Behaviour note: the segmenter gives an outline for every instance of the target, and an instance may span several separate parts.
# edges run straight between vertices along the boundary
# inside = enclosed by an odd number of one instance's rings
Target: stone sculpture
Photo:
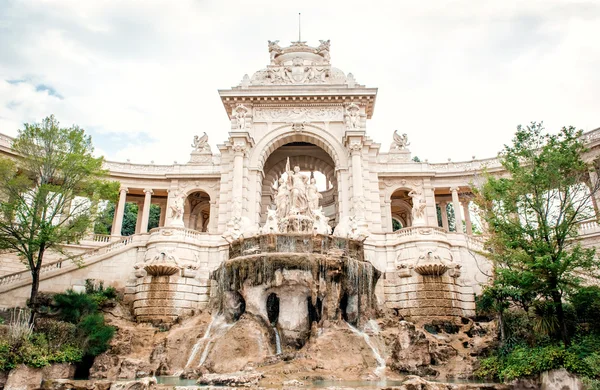
[[[352,103],[346,108],[347,114],[347,126],[351,129],[356,129],[360,128],[360,116],[359,112],[360,110],[359,106],[354,103]]]
[[[277,218],[283,218],[287,216],[289,209],[289,204],[290,192],[288,186],[286,182],[283,178],[280,178],[272,188],[277,191],[276,196],[276,214]]]
[[[403,150],[407,148],[410,144],[408,141],[408,138],[406,132],[401,135],[399,135],[397,130],[395,130],[393,135],[394,147],[395,149],[399,150]]]
[[[307,183],[310,179],[305,175],[300,172],[300,166],[295,166],[293,170],[290,170],[289,157],[286,166],[286,171],[288,174],[288,182],[291,187],[290,194],[290,209],[289,214],[305,214],[310,215],[310,211],[307,190]]]
[[[239,104],[233,111],[234,116],[236,119],[236,125],[237,129],[242,130],[246,129],[248,126],[248,114],[250,110],[242,104]]]
[[[174,198],[172,203],[170,206],[170,216],[172,220],[171,226],[178,226],[183,227],[184,225],[183,221],[184,207],[184,199],[183,195],[174,194],[173,198]]]
[[[319,201],[323,196],[319,192],[316,185],[316,180],[313,176],[310,180],[310,183],[307,188],[307,194],[309,205],[310,210],[317,210],[319,207]]]
[[[192,146],[196,152],[209,152],[211,151],[210,146],[208,143],[208,137],[205,131],[202,137],[197,136],[199,135],[195,135],[193,141]]]
[[[330,234],[331,229],[328,223],[329,219],[323,213],[319,205],[319,201],[322,197],[317,188],[315,178],[310,178],[300,172],[300,166],[295,166],[292,171],[288,157],[286,165],[287,180],[282,177],[275,182],[272,187],[275,192],[275,210],[268,210],[267,221],[260,231],[267,233],[280,232],[284,233],[291,232]]]
[[[422,196],[421,193],[413,189],[407,195],[412,198],[413,205],[412,210],[413,226],[425,225],[425,211],[426,205],[425,201]]]

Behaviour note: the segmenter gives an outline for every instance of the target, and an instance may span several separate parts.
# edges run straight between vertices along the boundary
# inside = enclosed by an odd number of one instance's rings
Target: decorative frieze
[[[287,122],[310,121],[322,121],[320,122],[342,121],[344,112],[341,106],[335,107],[285,107],[275,108],[257,107],[254,111],[254,120],[258,122]]]

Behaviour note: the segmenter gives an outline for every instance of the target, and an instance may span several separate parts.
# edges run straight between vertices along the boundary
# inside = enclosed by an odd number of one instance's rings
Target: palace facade
[[[471,186],[480,180],[483,168],[492,173],[502,173],[502,167],[496,158],[458,162],[434,163],[413,161],[407,136],[396,132],[390,135],[390,145],[380,145],[369,138],[367,128],[376,103],[377,89],[360,85],[354,76],[330,65],[330,41],[322,41],[316,48],[299,41],[283,48],[276,42],[269,42],[270,64],[250,77],[246,74],[238,86],[218,91],[231,124],[228,138],[213,151],[205,134],[194,137],[189,163],[164,165],[105,162],[111,178],[121,184],[111,235],[93,235],[79,244],[66,246],[81,265],[55,254],[44,263],[40,287],[41,291],[63,291],[67,288],[82,289],[86,279],[96,279],[123,289],[138,319],[175,318],[205,307],[211,295],[211,273],[230,257],[231,243],[259,235],[284,234],[276,220],[269,220],[278,204],[278,178],[287,177],[291,164],[307,175],[318,171],[325,185],[318,189],[318,213],[322,227],[317,233],[326,235],[330,227],[333,235],[363,242],[365,259],[383,274],[374,288],[379,304],[395,309],[405,316],[415,319],[425,316],[473,316],[474,298],[489,277],[490,265],[483,255],[482,225],[478,223],[472,202]],[[30,274],[14,255],[1,255],[0,306],[23,305],[29,294]],[[121,237],[124,209],[127,202],[137,203],[140,211],[134,236]],[[174,263],[174,273],[162,276],[166,281],[159,290],[153,287],[146,265]],[[585,245],[597,245],[600,228],[594,220],[581,226],[581,239]],[[590,149],[588,160],[595,160],[600,150],[600,128],[583,135]],[[159,227],[148,231],[149,210],[152,203],[161,207]],[[0,153],[12,155],[10,137],[0,136]],[[590,171],[591,182],[598,180],[598,172]]]

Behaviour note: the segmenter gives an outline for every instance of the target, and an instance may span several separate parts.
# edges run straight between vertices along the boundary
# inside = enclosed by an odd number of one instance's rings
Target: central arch
[[[255,220],[262,224],[266,218],[267,209],[273,205],[274,198],[271,189],[273,182],[284,172],[287,159],[286,153],[290,153],[290,161],[292,165],[298,165],[302,171],[310,172],[315,171],[321,172],[326,178],[326,190],[320,192],[323,196],[322,208],[330,220],[330,224],[335,226],[342,215],[344,197],[342,193],[347,191],[342,184],[343,175],[347,175],[348,160],[346,151],[342,144],[326,130],[310,124],[305,124],[301,131],[292,130],[291,125],[283,125],[272,130],[255,145],[249,157],[249,166],[256,172],[255,197],[254,201],[255,209]],[[305,155],[300,150],[306,150]]]
[[[292,129],[292,125],[287,124],[276,128],[266,134],[254,147],[249,157],[249,166],[252,168],[262,169],[266,160],[270,156],[273,151],[286,144],[300,142],[309,143],[318,146],[326,152],[333,159],[336,169],[346,169],[348,165],[347,153],[342,144],[325,129],[312,124],[305,124],[304,129],[300,131],[296,131]]]

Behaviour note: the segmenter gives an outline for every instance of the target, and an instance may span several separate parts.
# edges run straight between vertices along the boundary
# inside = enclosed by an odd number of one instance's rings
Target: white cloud
[[[298,10],[303,13],[303,39],[315,44],[320,39],[332,39],[332,65],[354,74],[360,84],[379,88],[374,118],[368,124],[368,133],[386,152],[394,128],[409,134],[414,155],[434,161],[492,157],[511,137],[517,124],[543,119],[551,131],[568,124],[589,130],[599,126],[600,50],[595,41],[600,34],[600,5],[593,1],[432,1],[421,4],[410,1],[348,2],[305,1],[300,4],[266,1],[245,2],[193,1],[150,1],[87,2],[75,1],[11,1],[0,4],[0,132],[14,135],[23,122],[38,121],[53,112],[63,124],[76,123],[92,132],[98,151],[106,152],[109,159],[162,163],[187,162],[192,136],[206,131],[213,146],[224,141],[229,124],[216,90],[236,86],[245,73],[251,74],[268,63],[266,39],[296,40]],[[17,84],[6,80],[26,80]]]

